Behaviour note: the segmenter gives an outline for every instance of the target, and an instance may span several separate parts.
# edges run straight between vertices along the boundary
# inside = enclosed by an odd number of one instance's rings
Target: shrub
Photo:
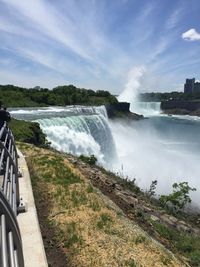
[[[92,155],[89,157],[84,155],[80,155],[79,158],[80,159],[84,162],[92,166],[96,164],[97,160],[97,158],[93,155]]]
[[[190,191],[196,191],[196,188],[193,188],[188,185],[188,182],[182,182],[178,184],[176,183],[173,184],[173,191],[171,194],[167,195],[161,195],[160,199],[159,199],[161,203],[164,207],[172,207],[173,211],[177,212],[182,209],[189,203],[191,203],[191,199],[189,196]]]

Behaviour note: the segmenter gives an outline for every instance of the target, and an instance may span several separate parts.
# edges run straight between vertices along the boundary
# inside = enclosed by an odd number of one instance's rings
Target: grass
[[[93,186],[89,183],[87,189],[87,193],[89,194],[94,192],[94,190]]]
[[[30,172],[36,205],[48,260],[49,266],[55,266],[62,267],[67,265],[73,267],[126,266],[136,266],[137,261],[143,266],[154,267],[156,262],[161,264],[161,256],[166,257],[168,256],[155,241],[148,241],[148,246],[145,238],[146,234],[137,226],[129,221],[119,210],[110,200],[93,187],[88,178],[81,173],[81,171],[71,165],[67,157],[53,151],[44,149],[40,149],[30,145],[21,144],[20,147],[25,153]],[[177,260],[173,259],[171,266],[175,267],[182,266]],[[193,255],[193,261],[197,259],[197,255]],[[138,236],[136,243],[132,241]]]
[[[66,186],[66,187],[72,184],[81,182],[81,180],[80,176],[76,175],[69,167],[64,164],[63,158],[59,155],[44,155],[40,157],[31,160],[38,165],[38,168],[41,172],[42,178],[47,182],[52,182],[55,184]]]
[[[94,212],[99,212],[101,209],[101,205],[97,199],[92,199],[91,201],[90,199],[89,206]]]
[[[113,221],[112,217],[108,214],[107,213],[104,213],[100,214],[100,217],[97,222],[97,228],[101,230],[104,229],[104,230],[109,229],[113,222]]]
[[[104,169],[105,168],[99,167],[98,167],[102,172],[103,173],[107,175],[112,179],[116,181],[117,183],[123,187],[123,189],[128,190],[139,195],[144,194],[138,186],[137,187],[136,181],[135,179],[131,180],[127,179],[129,178],[124,179],[126,178],[121,178],[120,176],[113,173]]]
[[[74,207],[78,207],[78,206],[87,204],[88,200],[86,195],[83,191],[81,192],[76,191],[78,190],[73,190],[71,193],[71,200],[73,204]]]
[[[83,244],[83,240],[81,236],[79,234],[77,229],[77,225],[76,222],[70,222],[72,223],[65,224],[63,230],[62,229],[63,236],[67,236],[67,238],[68,239],[64,240],[64,247],[69,248],[79,245],[81,245]]]
[[[137,266],[134,259],[131,259],[125,263],[126,265],[127,266],[132,267],[136,267]]]
[[[46,147],[49,145],[46,139],[46,135],[44,134],[40,128],[39,124],[35,122],[29,122],[12,118],[10,122],[9,123],[9,127],[10,127],[12,131],[16,141],[24,142],[33,144],[39,146]]]
[[[161,236],[170,242],[176,251],[187,257],[190,265],[193,266],[200,266],[200,237],[192,235],[192,234],[180,232],[176,230],[156,222],[152,222],[156,230],[160,235]]]

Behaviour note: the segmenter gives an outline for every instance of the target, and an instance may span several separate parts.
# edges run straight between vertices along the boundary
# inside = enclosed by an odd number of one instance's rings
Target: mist
[[[165,117],[153,117],[150,119],[137,122],[133,122],[130,124],[119,122],[111,122],[110,125],[115,142],[118,155],[118,161],[115,166],[115,171],[119,173],[124,177],[127,177],[131,180],[136,179],[136,183],[144,190],[148,190],[152,181],[157,179],[158,183],[156,191],[157,195],[172,193],[172,184],[176,182],[178,183],[184,181],[188,182],[191,187],[195,187],[197,191],[191,193],[192,199],[199,207],[200,199],[199,189],[200,187],[200,182],[199,178],[200,168],[199,162],[200,158],[199,154],[200,146],[198,143],[198,133],[200,129],[200,122],[193,122],[189,124],[187,120],[174,119]],[[184,128],[186,132],[182,132]]]
[[[145,72],[145,67],[143,66],[136,66],[138,67],[134,67],[129,71],[127,79],[127,82],[124,89],[119,96],[118,99],[121,102],[127,102],[131,103],[130,109],[131,109],[132,111],[133,107],[135,101],[136,103],[141,84],[141,79],[143,76]]]

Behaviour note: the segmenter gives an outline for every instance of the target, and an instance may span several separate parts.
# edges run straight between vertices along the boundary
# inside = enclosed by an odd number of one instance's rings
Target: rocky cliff
[[[184,115],[188,114],[189,115],[200,116],[200,102],[198,101],[186,101],[171,100],[167,101],[162,101],[161,104],[161,108],[164,113],[171,114],[175,114]]]
[[[130,112],[130,103],[126,102],[117,102],[119,103],[107,104],[106,107],[107,113],[109,118],[113,119],[116,118],[125,118],[134,120],[138,120],[143,118],[143,116],[135,113]]]

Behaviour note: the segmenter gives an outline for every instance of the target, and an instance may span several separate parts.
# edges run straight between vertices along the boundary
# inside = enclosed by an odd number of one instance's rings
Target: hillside
[[[122,202],[117,204],[117,198],[112,197],[112,186],[113,188],[112,176],[96,167],[92,167],[73,156],[56,152],[48,149],[42,149],[28,144],[20,143],[19,147],[25,155],[29,167],[39,219],[48,260],[50,266],[112,266],[186,266],[186,258],[188,255],[193,266],[198,266],[194,261],[194,256],[179,251],[174,249],[179,260],[170,252],[151,237],[138,225],[139,221],[142,227],[148,225],[142,222],[143,218],[139,214],[139,209],[136,209],[138,215],[133,217],[134,211],[134,206],[130,207],[128,203],[125,208]],[[163,226],[165,236],[157,232],[157,236],[151,232],[159,240],[169,247],[166,232],[166,230],[170,238],[171,230]],[[124,185],[119,181],[114,183],[116,188]],[[130,199],[130,192],[126,190],[127,194],[126,199]],[[138,194],[137,203],[141,201]],[[197,251],[195,255],[198,261]],[[104,194],[98,189],[99,187],[104,193]],[[175,241],[169,240],[172,244]],[[160,224],[156,224],[159,229]],[[119,193],[123,193],[122,189]],[[131,209],[133,212],[131,216]]]

